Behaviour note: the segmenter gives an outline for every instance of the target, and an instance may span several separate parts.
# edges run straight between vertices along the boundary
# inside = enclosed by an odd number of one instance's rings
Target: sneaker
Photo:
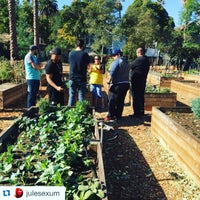
[[[110,117],[108,116],[104,118],[104,121],[112,121],[116,120],[116,117]]]

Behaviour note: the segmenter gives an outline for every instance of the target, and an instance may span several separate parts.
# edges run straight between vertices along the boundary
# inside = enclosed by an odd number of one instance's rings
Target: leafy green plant
[[[104,194],[101,188],[101,185],[98,179],[88,179],[84,181],[78,186],[78,191],[77,193],[73,195],[73,199],[76,200],[99,200],[103,198],[104,198]]]
[[[168,88],[161,88],[155,85],[150,85],[148,84],[145,89],[145,93],[170,93],[170,89]]]
[[[200,97],[197,98],[192,100],[191,103],[191,109],[193,112],[195,117],[199,119],[200,119]]]
[[[42,114],[43,114],[49,110],[50,109],[50,105],[47,99],[45,98],[40,98],[38,102],[39,113]]]
[[[90,143],[84,141],[90,141],[93,136],[94,126],[94,120],[90,111],[88,102],[78,102],[75,107],[71,108],[65,107],[48,107],[49,111],[33,118],[23,117],[17,121],[20,136],[15,145],[10,145],[6,152],[2,153],[0,157],[0,184],[6,183],[12,185],[25,185],[29,184],[29,177],[34,177],[35,181],[30,184],[33,185],[61,185],[65,186],[67,190],[66,193],[68,199],[85,199],[100,199],[104,197],[104,193],[102,189],[99,180],[92,176],[86,175],[86,171],[91,174],[91,170],[95,162],[88,151],[87,145]],[[24,156],[19,159],[14,160],[14,155],[17,151]]]
[[[160,93],[170,93],[170,89],[168,88],[162,88],[161,90],[160,88]]]
[[[161,74],[161,77],[172,78],[176,77],[175,76],[174,74]]]

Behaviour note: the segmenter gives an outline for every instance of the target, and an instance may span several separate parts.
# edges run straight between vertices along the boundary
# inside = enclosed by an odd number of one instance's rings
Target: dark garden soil
[[[198,138],[200,139],[200,119],[195,118],[193,113],[183,113],[179,112],[181,113],[175,112],[167,112],[170,117],[171,118],[177,122],[192,134]]]
[[[127,115],[132,114],[132,110],[131,106],[125,106],[122,120],[118,122],[108,123],[107,124],[112,126],[118,131],[119,135],[115,140],[110,141],[106,140],[106,131],[105,134],[105,138],[103,144],[104,168],[105,166],[106,181],[109,200],[184,200],[200,200],[200,190],[178,165],[172,156],[159,142],[151,133],[151,113],[147,113],[143,120],[130,119]],[[0,130],[1,132],[11,125],[16,118],[20,116],[26,109],[25,107],[26,103],[24,99],[22,99],[8,108],[0,111]],[[180,117],[179,121],[183,119],[187,122],[188,129],[192,127],[195,131],[200,124],[198,121],[198,125],[193,123],[193,117],[191,114],[188,116]],[[100,112],[100,111],[95,114],[98,119],[100,119],[106,116],[106,109]]]

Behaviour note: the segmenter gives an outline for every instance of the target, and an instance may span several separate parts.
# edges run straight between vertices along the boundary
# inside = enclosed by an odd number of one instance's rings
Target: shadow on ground
[[[121,121],[113,125],[118,128],[118,137],[114,140],[110,141],[106,140],[106,132],[104,132],[103,153],[104,164],[106,180],[107,187],[108,193],[108,200],[113,200],[163,200],[167,199],[161,187],[155,177],[150,167],[145,160],[142,153],[128,132],[120,127],[125,126],[136,126],[143,123],[145,125],[149,126],[151,118],[150,115],[146,115],[143,120],[134,120],[129,118],[125,118]]]

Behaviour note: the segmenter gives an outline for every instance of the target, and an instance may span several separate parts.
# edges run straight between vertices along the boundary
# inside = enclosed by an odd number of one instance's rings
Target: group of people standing
[[[78,90],[78,97],[79,101],[85,100],[86,87],[87,81],[87,69],[90,62],[90,58],[88,54],[83,51],[84,47],[84,40],[76,40],[76,49],[70,52],[69,57],[70,66],[69,81],[69,93],[68,106],[75,106],[75,95]],[[63,69],[61,59],[61,49],[57,47],[50,51],[50,59],[45,66],[46,79],[48,84],[47,89],[49,100],[50,105],[54,106],[60,104],[61,106],[64,105],[64,95],[65,87],[63,79]],[[38,46],[32,45],[29,50],[28,54],[25,56],[24,61],[28,90],[27,107],[35,106],[36,104],[37,96],[39,91],[40,79],[40,70],[43,68],[37,57],[38,51]]]
[[[143,48],[138,48],[136,52],[137,57],[130,65],[124,57],[121,50],[115,50],[111,56],[115,60],[110,64],[109,75],[107,82],[108,86],[108,113],[104,120],[107,121],[115,119],[120,120],[122,116],[124,105],[125,97],[129,89],[129,87],[133,98],[133,114],[129,117],[140,117],[144,115],[144,96],[147,76],[150,66],[148,58],[145,55]],[[69,91],[68,106],[75,106],[75,101],[76,93],[78,93],[78,101],[82,101],[85,100],[87,81],[87,75],[89,72],[90,78],[89,82],[93,98],[93,104],[96,108],[100,102],[101,108],[104,108],[104,99],[102,94],[103,80],[103,75],[105,72],[105,67],[101,62],[101,57],[97,55],[94,58],[94,62],[92,65],[89,55],[84,51],[85,45],[83,40],[79,39],[76,42],[76,49],[71,51],[69,54]],[[61,49],[57,47],[50,51],[50,59],[45,66],[46,78],[48,84],[47,89],[50,105],[64,105],[64,95],[65,87],[63,79],[63,69],[61,61]],[[39,90],[40,80],[40,71],[42,66],[37,57],[38,51],[38,46],[32,45],[24,59],[24,63],[28,88],[27,107],[35,106]]]
[[[115,120],[115,119],[120,120],[122,117],[123,110],[124,106],[124,103],[127,92],[130,88],[133,100],[133,114],[128,116],[134,118],[141,118],[144,114],[144,98],[146,83],[146,81],[150,66],[149,59],[145,56],[145,52],[143,48],[138,48],[136,51],[137,58],[129,64],[125,58],[120,50],[115,50],[112,56],[114,60],[110,66],[109,74],[109,78],[107,83],[109,87],[108,96],[108,114],[104,121]]]

